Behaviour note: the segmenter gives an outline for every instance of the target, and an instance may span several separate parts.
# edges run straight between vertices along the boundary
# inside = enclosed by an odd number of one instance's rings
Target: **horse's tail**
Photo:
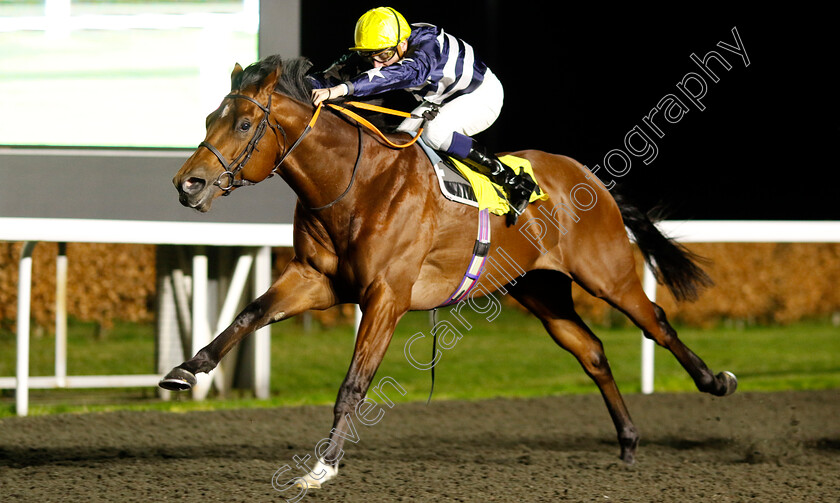
[[[660,219],[647,215],[618,193],[613,195],[617,203],[625,225],[631,232],[647,263],[651,268],[658,282],[667,286],[678,301],[695,301],[703,289],[713,285],[713,281],[697,263],[706,261],[665,235],[655,226],[654,221]]]

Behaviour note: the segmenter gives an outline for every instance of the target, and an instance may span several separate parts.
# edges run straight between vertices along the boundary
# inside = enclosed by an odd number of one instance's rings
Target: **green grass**
[[[462,338],[450,349],[444,349],[436,370],[435,400],[459,399],[473,400],[497,397],[523,397],[598,392],[594,385],[584,373],[575,359],[552,342],[536,319],[509,308],[490,323],[474,312],[466,316],[473,328],[461,331]],[[160,410],[177,411],[332,403],[349,364],[353,343],[352,328],[345,326],[304,331],[302,325],[292,320],[272,326],[272,348],[271,399],[253,400],[248,392],[235,392],[225,399],[215,397],[203,402],[194,402],[185,394],[170,402],[158,400],[154,389],[112,390],[32,390],[30,414],[116,410]],[[740,391],[765,391],[839,388],[840,384],[840,330],[827,322],[810,322],[781,327],[762,327],[701,329],[677,327],[682,339],[716,371],[729,369],[738,375]],[[154,371],[153,326],[120,325],[103,337],[97,338],[91,325],[72,323],[68,343],[68,372],[72,375],[149,373]],[[419,331],[426,335],[411,347],[414,358],[428,362],[432,352],[428,313],[409,313],[401,322],[374,382],[389,375],[408,392],[396,402],[425,400],[429,393],[430,373],[414,368],[403,355],[406,341]],[[625,393],[640,393],[640,334],[636,328],[593,328],[603,342],[619,387]],[[655,390],[662,392],[696,392],[693,383],[669,352],[657,347]],[[51,375],[53,366],[53,337],[32,338],[31,375]],[[15,335],[0,333],[0,375],[14,375]],[[0,417],[14,414],[14,395],[8,391],[0,401]],[[452,321],[457,328],[464,328],[443,309],[438,319]]]
[[[112,329],[99,335],[95,323],[83,323],[71,320],[69,324],[67,345],[68,349],[67,369],[68,375],[91,375],[146,374],[153,373],[155,361],[154,327],[150,325],[119,323]],[[54,375],[55,356],[55,339],[53,335],[32,335],[30,342],[30,376]],[[0,335],[0,376],[15,376],[16,334],[3,331]]]

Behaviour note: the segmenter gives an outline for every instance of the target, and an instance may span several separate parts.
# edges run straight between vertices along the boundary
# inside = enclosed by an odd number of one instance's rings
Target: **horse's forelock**
[[[252,64],[234,78],[232,87],[237,90],[241,90],[253,85],[260,85],[267,76],[279,68],[282,70],[274,90],[291,97],[302,101],[309,101],[311,92],[311,85],[305,77],[312,64],[307,58],[295,58],[284,62],[279,55],[272,55]]]

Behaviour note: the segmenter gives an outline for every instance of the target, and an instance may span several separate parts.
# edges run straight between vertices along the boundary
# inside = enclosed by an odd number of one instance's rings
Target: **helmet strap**
[[[389,7],[388,8],[392,13],[395,19],[395,20],[397,27],[397,39],[396,41],[398,46],[401,40],[400,26],[399,17],[397,13],[393,8]],[[399,48],[398,50],[397,49],[399,55]]]

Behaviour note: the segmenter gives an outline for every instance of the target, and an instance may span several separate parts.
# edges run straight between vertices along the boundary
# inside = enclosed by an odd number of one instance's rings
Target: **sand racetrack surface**
[[[373,426],[357,425],[358,443],[348,442],[338,478],[318,490],[310,490],[301,501],[372,502],[415,501],[584,501],[589,502],[642,501],[646,502],[727,501],[795,502],[840,501],[840,390],[812,392],[739,393],[723,399],[696,394],[629,395],[626,400],[642,438],[635,466],[622,464],[612,424],[599,395],[569,396],[518,400],[500,399],[473,403],[440,401],[424,404],[396,404]],[[0,502],[131,501],[156,502],[173,500],[242,502],[293,500],[295,491],[277,492],[271,485],[272,475],[285,464],[291,468],[277,480],[282,483],[299,473],[292,458],[309,456],[310,467],[316,443],[330,431],[332,407],[293,408],[181,413],[124,412],[3,419],[0,423]]]

